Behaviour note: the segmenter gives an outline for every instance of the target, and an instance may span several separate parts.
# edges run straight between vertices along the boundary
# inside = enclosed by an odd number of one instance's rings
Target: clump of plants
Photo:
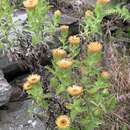
[[[68,37],[68,33],[69,27],[65,25],[60,26],[60,31],[61,35],[59,38],[61,44],[59,47],[52,50],[52,55],[53,57],[52,62],[52,66],[46,66],[46,68],[51,74],[50,78],[49,87],[48,91],[43,91],[42,87],[45,87],[40,80],[39,75],[32,75],[32,81],[38,78],[38,82],[34,85],[30,84],[29,80],[30,76],[28,77],[26,82],[23,87],[26,92],[31,96],[32,96],[35,102],[35,105],[43,108],[47,116],[46,121],[47,127],[53,129],[57,129],[62,130],[60,129],[71,130],[93,130],[101,127],[104,122],[103,117],[114,109],[116,104],[116,100],[114,96],[109,92],[111,85],[109,81],[111,77],[111,73],[107,70],[102,67],[103,53],[103,43],[97,40],[94,40],[93,36],[96,34],[102,34],[101,25],[103,18],[111,14],[117,14],[125,20],[129,19],[129,13],[126,8],[114,7],[110,5],[108,0],[98,0],[94,11],[89,11],[91,10],[86,11],[84,20],[83,25],[83,29],[84,31],[80,34]],[[55,32],[55,29],[58,25],[61,15],[62,15],[60,11],[56,11],[54,14],[54,20],[59,20],[51,26],[50,26],[53,31],[49,33]],[[83,45],[82,38],[84,38],[86,42]],[[81,50],[81,46],[83,46],[85,50]]]
[[[23,1],[23,4],[27,12],[28,16],[28,21],[26,29],[30,31],[32,35],[32,41],[33,45],[38,43],[44,40],[43,37],[44,28],[45,28],[43,23],[45,22],[45,18],[48,12],[49,7],[47,2],[44,0],[36,0],[30,1],[32,0],[25,0],[27,1]],[[34,18],[35,16],[35,20]]]
[[[46,67],[52,73],[52,77],[50,81],[52,92],[48,93],[43,92],[38,90],[42,88],[42,85],[35,86],[31,89],[29,85],[27,89],[24,87],[24,88],[34,99],[37,105],[41,105],[45,110],[46,112],[53,111],[52,113],[55,113],[53,122],[56,129],[63,129],[70,130],[77,129],[75,130],[86,129],[93,130],[94,128],[98,128],[103,122],[102,118],[104,114],[111,111],[115,106],[115,98],[109,92],[110,83],[109,82],[110,77],[111,77],[109,72],[105,70],[99,65],[102,59],[102,44],[98,42],[90,42],[88,46],[86,46],[86,50],[85,55],[81,60],[71,56],[77,54],[77,50],[70,51],[74,48],[79,47],[80,41],[78,36],[73,37],[74,39],[68,43],[66,41],[67,47],[67,52],[63,47],[52,50],[53,58],[52,62],[54,67]],[[53,99],[54,101],[60,104],[58,107],[53,104],[53,109],[48,110],[52,104]],[[60,111],[54,111],[61,106]],[[35,81],[36,76],[32,81],[33,80]],[[50,99],[49,101],[46,99]]]

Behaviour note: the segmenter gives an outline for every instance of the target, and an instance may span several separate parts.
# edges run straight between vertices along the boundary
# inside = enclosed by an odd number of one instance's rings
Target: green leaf
[[[57,92],[58,95],[66,90],[65,86],[62,84],[60,84],[57,88],[56,92]]]
[[[90,104],[91,102],[94,106],[99,107],[99,105],[95,102],[91,100],[90,99]]]
[[[124,124],[122,130],[128,130],[127,126],[125,125]]]
[[[73,104],[71,106],[72,108],[70,114],[72,120],[74,120],[78,114],[82,112],[83,111],[81,105],[80,101],[81,103],[81,101],[77,99],[78,100],[74,100]]]
[[[117,103],[116,98],[112,95],[111,94],[108,98],[107,102],[104,104],[106,104],[107,110],[108,112],[115,108],[115,107]]]
[[[50,84],[51,86],[55,88],[57,88],[58,84],[59,84],[57,79],[54,77],[52,79],[51,77]]]

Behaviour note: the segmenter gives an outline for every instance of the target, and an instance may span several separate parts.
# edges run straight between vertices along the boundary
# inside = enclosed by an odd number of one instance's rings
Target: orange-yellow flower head
[[[104,4],[106,4],[112,0],[97,0],[97,3]]]
[[[87,46],[88,52],[94,53],[101,52],[101,51],[103,47],[101,43],[97,42],[91,42],[90,44],[89,42],[88,48]]]
[[[25,82],[23,86],[23,90],[25,90],[26,91],[31,89],[32,87],[32,86],[29,82]]]
[[[27,0],[23,2],[24,7],[29,10],[33,9],[34,8],[38,5],[38,0]]]
[[[59,61],[58,60],[57,64],[59,68],[63,69],[67,69],[71,68],[71,67],[73,63],[73,61],[69,59],[63,59]]]
[[[31,84],[35,84],[39,82],[40,80],[40,75],[36,74],[31,74],[33,75],[28,76],[27,81],[28,82]]]
[[[54,12],[54,16],[57,17],[61,17],[61,11],[59,10],[57,10]]]
[[[71,45],[79,45],[80,43],[80,37],[79,37],[75,35],[74,36],[70,36],[68,40]]]
[[[62,25],[61,27],[60,25],[60,31],[63,32],[68,32],[69,28],[70,27],[66,25]]]
[[[93,12],[91,10],[87,10],[85,13],[85,17],[89,17],[93,15]]]
[[[80,86],[73,85],[72,87],[68,87],[67,90],[68,94],[72,96],[78,96],[82,94],[83,92],[83,88],[84,87]]]
[[[111,75],[108,71],[102,71],[101,76],[102,77],[106,79],[110,79]]]
[[[56,122],[55,122],[58,128],[61,129],[69,128],[70,126],[70,122],[71,124],[70,119],[67,115],[63,115],[59,116],[56,120]]]
[[[53,57],[56,58],[62,58],[66,56],[66,51],[62,49],[58,48],[57,49],[53,49],[52,52]]]

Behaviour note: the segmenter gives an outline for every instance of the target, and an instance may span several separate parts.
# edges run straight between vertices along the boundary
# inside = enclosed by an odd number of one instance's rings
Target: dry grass
[[[130,98],[130,72],[129,57],[125,55],[121,55],[117,50],[116,46],[114,44],[110,43],[106,45],[105,46],[105,54],[104,61],[106,68],[110,71],[112,76],[111,79],[111,83],[112,85],[110,91],[117,97],[118,105],[117,103],[117,108],[111,114],[105,115],[105,124],[102,129],[103,130],[125,130],[125,126],[128,129],[130,129],[130,107],[129,109],[130,103],[129,104]]]

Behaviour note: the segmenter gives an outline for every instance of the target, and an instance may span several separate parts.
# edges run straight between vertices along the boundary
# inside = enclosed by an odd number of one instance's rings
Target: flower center
[[[33,0],[29,0],[29,4],[32,4],[33,2]]]
[[[61,123],[63,125],[67,124],[66,123],[66,120],[62,120]]]
[[[79,91],[77,89],[73,89],[73,92],[76,93]]]
[[[32,81],[35,81],[36,79],[37,78],[32,78]]]

